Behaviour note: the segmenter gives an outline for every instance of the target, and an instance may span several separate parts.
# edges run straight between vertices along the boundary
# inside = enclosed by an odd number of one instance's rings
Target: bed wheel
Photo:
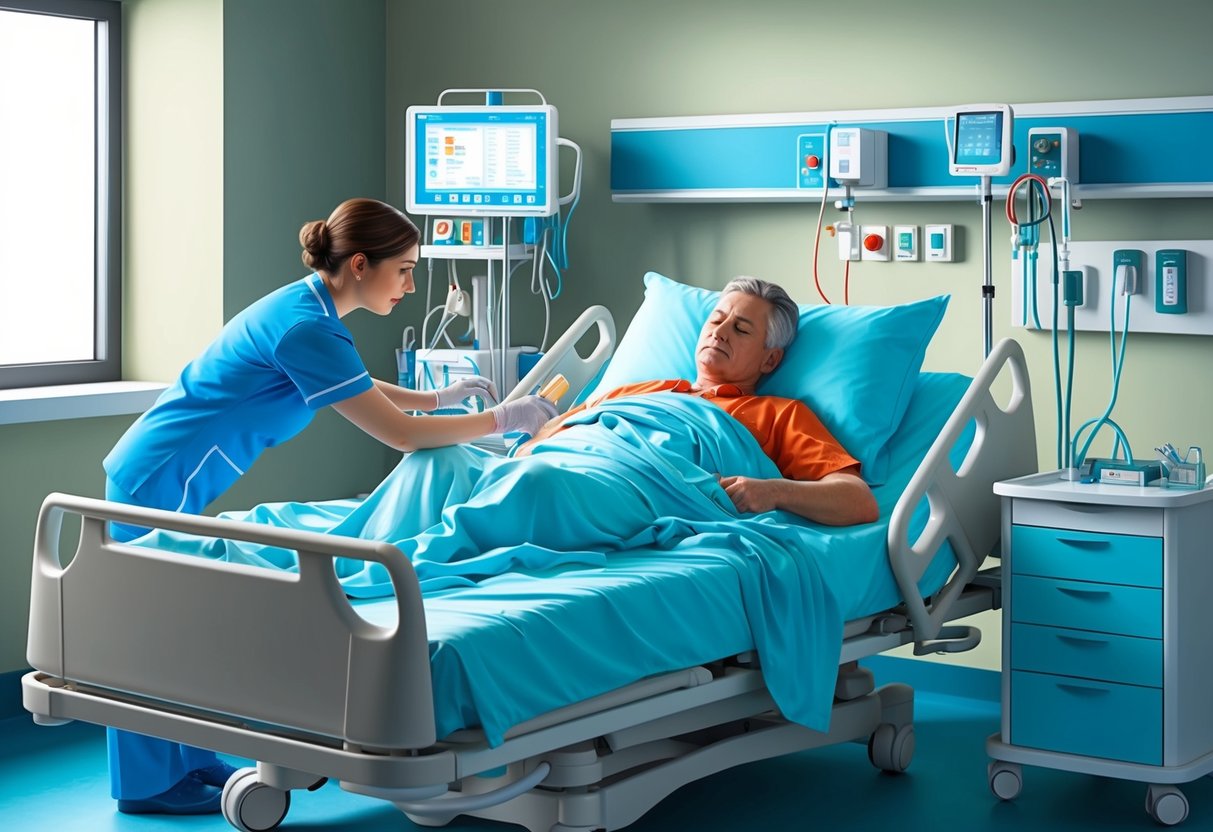
[[[222,812],[225,819],[234,827],[242,832],[266,832],[277,827],[286,816],[290,805],[290,792],[275,788],[257,780],[257,768],[243,768],[232,775],[225,785],[222,796]]]
[[[872,764],[883,771],[894,773],[904,772],[910,764],[915,748],[914,728],[912,724],[898,726],[888,723],[882,723],[870,736],[868,744],[868,755]]]
[[[1189,805],[1186,797],[1179,788],[1169,785],[1149,785],[1146,792],[1145,808],[1147,812],[1154,821],[1165,826],[1173,826],[1181,823],[1187,818],[1189,811]]]
[[[1007,801],[1014,800],[1022,790],[1022,770],[1020,765],[1001,761],[992,761],[988,766],[988,776],[990,789],[1000,800]]]

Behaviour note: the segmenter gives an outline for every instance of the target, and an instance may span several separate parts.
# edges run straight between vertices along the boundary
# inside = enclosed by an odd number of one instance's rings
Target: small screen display
[[[541,214],[549,204],[549,113],[545,110],[491,112],[486,109],[477,111],[421,112],[413,113],[413,195],[418,210],[428,213],[445,213],[463,208],[482,211],[491,208],[493,213],[522,213]]]
[[[955,164],[960,165],[987,166],[996,165],[1002,160],[1003,113],[997,111],[987,112],[962,113],[957,116],[955,135]]]

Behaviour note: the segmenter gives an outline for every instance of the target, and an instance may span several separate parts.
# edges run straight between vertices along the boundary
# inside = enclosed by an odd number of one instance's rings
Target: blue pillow
[[[888,470],[887,442],[899,426],[914,391],[927,346],[944,315],[949,297],[940,296],[916,302],[890,307],[815,305],[801,305],[797,337],[774,372],[759,382],[758,393],[803,400],[851,455],[861,462],[864,479],[874,486],[883,482]],[[594,391],[604,392],[624,384],[664,378],[696,378],[694,350],[702,326],[717,303],[719,292],[684,285],[651,271],[645,275],[645,298]]]

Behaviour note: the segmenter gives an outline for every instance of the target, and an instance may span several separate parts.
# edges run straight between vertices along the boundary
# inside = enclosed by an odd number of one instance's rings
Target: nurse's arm
[[[416,410],[428,412],[437,408],[436,395],[434,391],[419,391],[406,388],[374,378],[374,385],[379,390],[400,410]]]
[[[377,386],[365,392],[331,405],[335,410],[369,435],[398,451],[410,451],[462,443],[493,432],[495,428],[495,417],[491,411],[462,415],[440,416],[413,416],[405,413]]]

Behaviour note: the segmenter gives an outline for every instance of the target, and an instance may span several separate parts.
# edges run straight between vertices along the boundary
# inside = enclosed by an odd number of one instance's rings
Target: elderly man
[[[783,474],[782,478],[760,479],[720,472],[720,483],[739,512],[759,512],[782,509],[822,524],[847,525],[871,522],[878,518],[878,508],[871,491],[859,475],[859,463],[847,453],[802,401],[756,394],[759,380],[776,368],[797,332],[798,307],[778,284],[742,276],[725,285],[717,305],[703,326],[696,348],[697,379],[661,380],[625,385],[594,398],[546,424],[522,452],[563,429],[566,419],[608,400],[659,392],[683,393],[713,401],[746,427]]]

